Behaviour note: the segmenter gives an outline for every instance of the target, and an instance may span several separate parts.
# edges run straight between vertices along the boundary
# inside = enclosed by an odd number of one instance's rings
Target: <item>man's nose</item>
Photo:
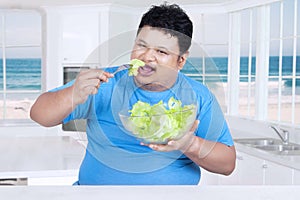
[[[142,59],[147,62],[155,60],[156,56],[155,55],[155,49],[151,48],[145,48],[147,49],[143,52]]]

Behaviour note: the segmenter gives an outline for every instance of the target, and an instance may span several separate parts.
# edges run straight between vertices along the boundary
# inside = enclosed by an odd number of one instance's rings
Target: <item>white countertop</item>
[[[254,200],[258,199],[287,200],[295,200],[299,199],[300,193],[300,186],[58,186],[50,186],[45,187],[37,186],[5,186],[0,188],[0,196],[5,197],[5,199],[14,200],[32,200],[36,199],[51,200],[81,200],[85,199],[94,200],[98,199],[109,200],[154,200],[197,200],[201,199],[218,200],[222,199],[239,200]]]
[[[269,124],[261,123],[248,123],[249,120],[232,117],[234,118],[229,121],[232,123],[237,123],[236,127],[244,127],[243,130],[232,127],[231,128],[232,135],[234,139],[257,138],[270,138],[279,139],[276,133],[271,129]],[[244,145],[235,142],[235,145],[237,152],[241,152],[266,160],[288,167],[298,170],[300,170],[300,155],[285,155],[275,154]],[[294,130],[290,130],[290,143],[300,143],[300,138],[298,138],[300,134]]]
[[[256,157],[273,162],[284,166],[292,168],[298,170],[300,170],[300,155],[287,155],[273,154],[269,152],[261,150],[251,147],[237,143],[235,143],[236,150],[239,152],[243,152]]]
[[[81,162],[85,152],[85,148],[70,136],[46,136],[44,137],[1,137],[0,142],[0,178],[7,177],[38,177],[46,172],[48,176],[59,176],[60,174],[77,173]]]
[[[0,142],[0,178],[16,178],[23,177],[27,178],[38,177],[54,177],[77,176],[79,167],[85,152],[85,147],[71,137],[67,136],[24,137],[18,137],[1,137]],[[300,156],[281,156],[268,153],[235,143],[237,151],[243,152],[254,156],[260,158],[274,162],[295,169],[300,170]]]

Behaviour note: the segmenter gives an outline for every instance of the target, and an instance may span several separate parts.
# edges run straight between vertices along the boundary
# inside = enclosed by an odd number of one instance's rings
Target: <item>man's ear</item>
[[[186,51],[184,54],[179,57],[178,64],[178,70],[181,70],[185,64],[187,59],[189,55],[189,51]]]

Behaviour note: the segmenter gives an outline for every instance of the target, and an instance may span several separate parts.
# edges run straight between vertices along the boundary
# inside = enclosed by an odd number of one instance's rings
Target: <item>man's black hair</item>
[[[147,26],[156,27],[154,28],[163,29],[167,33],[178,38],[179,45],[180,49],[180,53],[181,55],[187,51],[191,45],[191,42],[193,30],[193,25],[187,14],[176,4],[170,4],[165,3],[158,6],[152,6],[149,11],[144,14],[139,25],[139,29],[138,34],[142,27]]]

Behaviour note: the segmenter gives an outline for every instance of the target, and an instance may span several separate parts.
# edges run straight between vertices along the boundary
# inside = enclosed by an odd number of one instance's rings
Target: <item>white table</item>
[[[42,186],[18,186],[12,187],[8,186],[0,187],[0,196],[10,200],[33,200],[37,199],[50,200],[81,200],[85,199],[92,200],[138,200],[198,200],[202,199],[217,200],[225,199],[232,200],[254,200],[258,199],[265,200],[269,199],[274,200],[298,200],[300,195],[300,186],[72,186],[48,186],[50,187]]]
[[[0,178],[28,178],[29,182],[35,179],[47,178],[51,177],[60,178],[74,177],[72,179],[76,178],[80,164],[84,155],[85,149],[84,147],[71,137],[67,136],[47,136],[45,137],[1,137],[0,142]]]

